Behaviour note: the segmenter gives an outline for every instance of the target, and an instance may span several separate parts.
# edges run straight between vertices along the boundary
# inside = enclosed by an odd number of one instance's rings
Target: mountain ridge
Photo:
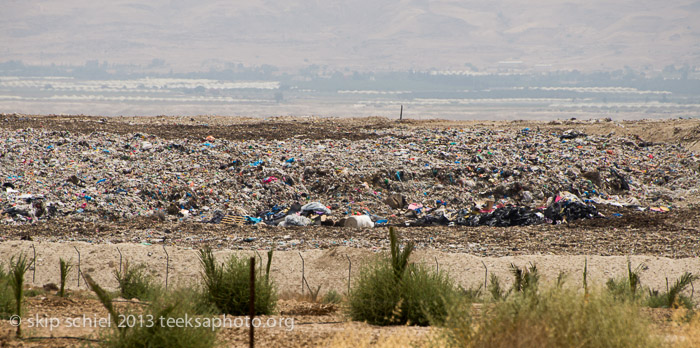
[[[92,60],[146,65],[154,59],[162,59],[175,71],[200,70],[216,61],[255,65],[268,64],[291,69],[313,64],[361,70],[374,70],[442,68],[459,69],[472,64],[481,68],[495,67],[501,61],[522,61],[525,66],[549,66],[553,69],[610,70],[625,67],[659,69],[671,64],[700,65],[700,25],[694,20],[700,13],[700,1],[678,1],[663,3],[651,0],[606,2],[601,0],[564,2],[545,0],[533,4],[511,0],[479,1],[361,0],[351,2],[335,1],[283,1],[253,0],[230,5],[228,1],[155,0],[146,4],[131,0],[96,1],[86,5],[74,0],[58,2],[8,0],[4,6],[6,15],[0,21],[0,61],[17,60],[32,64],[74,64]]]

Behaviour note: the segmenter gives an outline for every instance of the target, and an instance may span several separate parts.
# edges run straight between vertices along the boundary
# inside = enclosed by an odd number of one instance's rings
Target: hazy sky
[[[663,1],[653,0],[629,1],[575,0],[566,2],[545,0],[532,2],[509,0],[474,1],[399,1],[377,0],[338,1],[262,0],[231,1],[173,0],[133,1],[125,0],[95,1],[63,1],[3,0],[0,22],[0,62],[15,59],[34,64],[66,63],[81,64],[88,60],[95,60],[146,65],[154,59],[165,60],[164,69],[179,71],[197,71],[232,63],[250,65],[272,64],[285,69],[295,69],[311,64],[361,70],[425,68],[462,69],[471,64],[481,68],[497,65],[499,61],[522,61],[525,65],[556,69],[605,70],[622,68],[626,65],[636,68],[659,69],[669,64],[700,65],[700,0]]]

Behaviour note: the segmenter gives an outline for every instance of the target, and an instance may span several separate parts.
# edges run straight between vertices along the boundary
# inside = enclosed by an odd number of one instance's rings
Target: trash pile
[[[505,227],[535,225],[545,223],[558,224],[580,219],[588,219],[602,216],[594,205],[584,203],[575,196],[568,192],[562,192],[547,206],[532,208],[525,206],[520,206],[499,204],[495,205],[493,201],[489,201],[476,204],[470,209],[451,210],[440,208],[434,211],[428,211],[413,221],[406,221],[407,226],[420,226],[443,225],[449,226],[460,225],[473,227],[478,226]]]
[[[369,139],[352,141],[345,139],[310,140],[292,136],[284,140],[262,140],[231,141],[213,138],[167,140],[145,133],[120,134],[97,132],[87,135],[40,129],[0,130],[0,225],[35,223],[62,216],[81,221],[118,221],[151,216],[160,220],[280,226],[301,226],[316,225],[364,227],[387,224],[495,226],[509,226],[554,223],[598,216],[595,204],[608,204],[662,212],[700,199],[700,157],[678,145],[646,143],[637,138],[608,135],[589,135],[576,130],[549,132],[532,129],[449,129],[395,128],[366,131],[378,135]],[[490,206],[475,207],[484,200],[494,203]]]

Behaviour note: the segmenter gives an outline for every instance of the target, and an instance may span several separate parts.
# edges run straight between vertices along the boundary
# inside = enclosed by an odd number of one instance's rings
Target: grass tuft
[[[645,266],[642,264],[638,265],[633,271],[631,266],[631,262],[628,257],[628,273],[626,277],[616,279],[614,278],[609,279],[606,283],[606,287],[616,300],[621,301],[636,301],[640,300],[642,294],[641,289],[642,288],[640,275]]]
[[[490,281],[488,285],[488,291],[493,299],[493,300],[498,301],[505,300],[511,292],[507,290],[501,285],[500,279],[496,275],[492,273],[490,277]]]
[[[327,292],[326,292],[321,301],[322,303],[327,304],[339,304],[343,301],[343,297],[340,293],[335,290],[331,290]]]
[[[400,245],[399,238],[398,234],[393,227],[389,229],[390,238],[390,242],[391,262],[394,273],[396,278],[400,280],[408,266],[408,260],[414,248],[413,242],[408,242],[401,251]]]
[[[530,268],[520,268],[511,263],[511,272],[513,276],[514,281],[512,288],[513,292],[536,292],[539,280],[539,273],[535,265],[531,264]]]
[[[28,260],[27,256],[21,252],[17,258],[13,256],[10,261],[9,278],[10,286],[12,289],[14,304],[15,305],[14,314],[22,317],[22,307],[24,296],[24,285],[25,275],[31,264]],[[21,325],[18,325],[16,329],[16,337],[22,337]]]
[[[69,261],[64,260],[63,258],[59,258],[60,280],[60,286],[58,295],[61,297],[65,297],[65,286],[68,274],[72,269],[73,267],[71,262]]]
[[[656,290],[649,290],[649,295],[646,301],[646,305],[652,308],[682,308],[693,309],[695,305],[691,297],[682,293],[699,277],[689,272],[685,272],[674,284],[672,287],[668,288],[668,279],[666,279],[667,285],[667,291],[662,293]]]

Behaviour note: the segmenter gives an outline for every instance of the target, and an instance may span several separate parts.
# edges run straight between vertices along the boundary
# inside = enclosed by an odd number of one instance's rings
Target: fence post
[[[118,251],[120,256],[119,267],[119,271],[121,274],[122,270],[122,260],[123,256],[121,250],[117,247],[116,246],[117,251]]]
[[[166,249],[165,245],[163,245],[163,249],[166,255],[166,267],[165,286],[166,291],[168,288],[169,268],[169,255]]]
[[[299,251],[298,253],[302,261],[302,273],[301,288],[301,292],[302,296],[304,295],[304,291],[305,275],[305,262],[303,257],[301,253]]]
[[[255,253],[259,259],[261,269],[264,264],[263,259],[259,252],[256,250],[254,250]]]
[[[32,244],[33,252],[33,270],[32,281],[33,285],[35,283],[36,265],[36,251],[35,246],[36,245]]]
[[[253,322],[255,315],[255,258],[254,256],[250,258],[250,290],[249,317],[250,321],[249,330],[249,347],[252,348],[254,347],[254,327]]]
[[[270,280],[269,279],[269,276],[270,272],[272,259],[273,255],[273,250],[269,250],[267,256],[268,254],[268,258],[266,268],[266,279]]]
[[[74,248],[76,251],[78,255],[78,270],[77,275],[78,273],[77,282],[77,286],[79,289],[80,285],[80,279],[82,274],[81,269],[81,256],[79,251],[77,247],[75,245]]]
[[[350,286],[351,277],[351,273],[352,263],[348,255],[346,253],[346,257],[349,263],[348,276],[348,282],[347,288],[348,288],[347,293],[348,295],[350,294],[350,290],[351,284]]]

